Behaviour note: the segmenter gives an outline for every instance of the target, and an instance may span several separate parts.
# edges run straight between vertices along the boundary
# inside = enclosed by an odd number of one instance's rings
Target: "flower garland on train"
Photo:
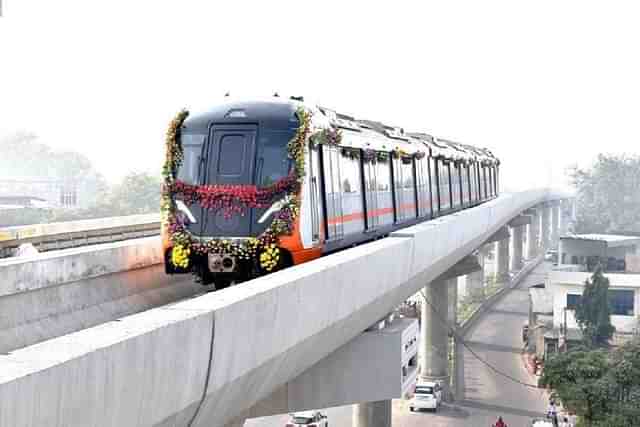
[[[303,109],[298,109],[300,124],[294,136],[287,146],[289,157],[295,161],[291,173],[268,187],[258,187],[254,185],[191,185],[176,179],[176,173],[183,160],[183,152],[178,136],[178,130],[189,114],[186,110],[181,111],[171,122],[166,135],[166,156],[163,171],[164,181],[161,206],[163,224],[167,229],[173,247],[171,257],[172,263],[178,267],[185,268],[189,267],[189,257],[192,253],[203,255],[214,253],[229,253],[243,260],[258,259],[261,267],[267,271],[273,270],[280,260],[279,239],[283,235],[292,233],[299,210],[300,202],[298,196],[305,173],[304,145],[309,137],[311,126],[311,114]],[[280,209],[267,229],[259,237],[238,241],[219,239],[202,240],[191,235],[177,209],[174,199],[180,200],[188,206],[196,202],[209,211],[221,211],[226,219],[234,215],[245,215],[248,208],[264,208],[270,206],[275,199],[281,198]],[[340,131],[324,130],[315,134],[320,138],[322,143],[339,144],[341,137]]]

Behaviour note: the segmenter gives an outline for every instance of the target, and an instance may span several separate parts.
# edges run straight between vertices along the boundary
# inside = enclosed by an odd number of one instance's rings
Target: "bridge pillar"
[[[353,405],[352,418],[352,425],[355,427],[391,427],[392,404],[391,400],[385,400],[381,401],[378,401],[362,403]]]
[[[457,279],[435,280],[423,289],[428,302],[421,304],[421,339],[420,344],[422,348],[420,362],[421,369],[420,378],[425,381],[439,381],[443,388],[443,395],[449,397],[449,380],[448,363],[449,345],[447,321],[449,306],[448,299],[449,287],[457,286]]]
[[[458,298],[458,277],[452,279],[448,285],[448,317],[447,319],[451,328],[456,329],[458,322],[457,318]]]
[[[496,242],[496,252],[497,258],[496,263],[497,267],[496,276],[496,280],[500,283],[506,283],[510,280],[509,267],[509,239],[504,239]]]
[[[237,419],[232,422],[226,424],[225,427],[243,427],[245,423],[246,419],[244,418],[240,418],[238,419]]]
[[[474,301],[480,301],[485,299],[485,280],[484,261],[485,253],[482,247],[478,252],[477,259],[480,266],[480,270],[474,272],[466,275],[466,293],[469,298]]]
[[[529,235],[527,240],[528,244],[527,251],[527,258],[530,259],[535,258],[540,252],[539,248],[540,228],[540,217],[538,209],[531,209],[532,217],[532,221],[528,228]]]
[[[545,253],[550,247],[550,233],[551,211],[551,207],[545,204],[542,210],[542,218],[541,233],[542,249]]]
[[[551,247],[557,247],[559,236],[559,232],[560,232],[559,228],[561,211],[559,201],[553,204],[551,211]]]
[[[523,264],[523,245],[524,233],[523,226],[513,227],[513,252],[511,262],[511,270],[518,271],[522,268]]]

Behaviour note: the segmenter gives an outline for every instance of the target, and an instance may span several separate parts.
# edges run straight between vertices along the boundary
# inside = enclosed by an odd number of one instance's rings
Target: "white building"
[[[539,321],[529,327],[545,328],[544,343],[535,344],[537,353],[545,353],[554,348],[562,347],[567,343],[580,340],[581,336],[575,317],[575,307],[580,304],[585,282],[591,278],[597,266],[602,266],[604,275],[609,281],[609,295],[611,307],[611,322],[616,329],[612,344],[620,344],[640,332],[640,236],[600,235],[572,235],[561,237],[558,249],[558,265],[547,274],[544,288],[529,289],[532,303],[530,319],[535,319],[535,315],[548,315],[548,309],[543,309],[541,304],[533,305],[534,301],[545,301],[545,296],[541,292],[546,293],[546,301],[552,301],[552,326]],[[541,350],[540,344],[544,346]]]

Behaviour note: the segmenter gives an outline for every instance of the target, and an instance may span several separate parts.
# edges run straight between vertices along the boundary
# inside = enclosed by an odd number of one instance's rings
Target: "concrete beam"
[[[532,217],[528,215],[519,215],[519,216],[515,218],[508,223],[509,227],[515,228],[516,227],[521,227],[532,223]]]
[[[258,403],[242,416],[248,418],[262,417],[271,415],[374,401],[405,398],[412,389],[417,377],[418,323],[416,319],[396,318],[391,324],[379,331],[364,332],[280,388],[266,399]]]
[[[503,227],[499,229],[490,237],[483,243],[484,245],[500,241],[505,239],[509,239],[510,235],[508,227]]]
[[[452,279],[461,276],[469,274],[481,270],[481,267],[476,256],[468,255],[436,279],[439,281]]]
[[[109,274],[138,269],[163,263],[162,245],[159,237],[145,238],[72,249],[41,253],[36,256],[23,258],[9,258],[0,260],[0,297],[59,285],[88,279]]]
[[[159,238],[143,238],[129,241],[47,253],[31,257],[0,260],[0,353],[5,353],[145,310],[191,296],[202,291],[202,287],[194,282],[190,275],[168,276],[164,271]]]

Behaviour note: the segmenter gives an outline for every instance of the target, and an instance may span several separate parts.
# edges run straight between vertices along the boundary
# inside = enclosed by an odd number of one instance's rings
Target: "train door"
[[[461,197],[463,206],[469,206],[469,194],[468,171],[468,167],[465,163],[460,163],[459,167],[460,171],[460,175]]]
[[[363,162],[365,189],[365,199],[367,215],[367,229],[370,230],[376,229],[379,225],[378,205],[377,188],[378,188],[376,172],[376,167],[377,165],[374,159]]]
[[[423,158],[415,161],[416,176],[418,195],[418,216],[423,217],[427,217],[431,215],[430,191],[429,180],[429,170],[427,158]]]
[[[368,210],[369,217],[376,216],[378,226],[385,226],[393,224],[395,219],[394,212],[394,203],[392,185],[392,180],[391,161],[388,151],[385,158],[378,160],[375,166],[376,183],[377,211]]]
[[[323,178],[326,204],[326,219],[327,229],[326,234],[327,240],[333,240],[342,238],[344,234],[343,219],[343,210],[341,194],[340,153],[339,147],[334,147],[326,145],[322,145]]]
[[[494,189],[494,178],[493,167],[491,166],[488,167],[489,184],[490,190],[489,189],[490,194],[492,197],[495,196]]]
[[[449,165],[445,162],[443,158],[439,158],[437,163],[438,167],[439,193],[440,211],[441,213],[447,211],[451,208],[451,186],[449,169]]]
[[[360,155],[347,155],[339,154],[340,166],[340,185],[341,191],[340,195],[341,201],[343,234],[347,235],[350,234],[361,233],[364,229],[364,220],[363,189],[361,180],[360,159]]]
[[[450,161],[449,166],[451,177],[451,196],[452,194],[451,200],[452,208],[456,208],[460,207],[461,202],[460,195],[460,184],[459,165],[454,161]]]
[[[237,125],[213,125],[210,131],[210,143],[208,149],[206,170],[204,184],[211,185],[249,185],[254,184],[254,172],[255,166],[257,126],[253,125],[241,124]],[[211,220],[201,221],[201,233],[209,235],[244,236],[250,235],[252,231],[253,218],[254,212],[244,216],[234,216],[229,218],[220,210],[213,214]],[[203,212],[199,216],[204,217]]]
[[[436,215],[439,208],[438,197],[438,183],[437,174],[436,159],[430,155],[428,159],[428,165],[430,185],[430,193],[431,213],[432,217]]]
[[[319,148],[317,145],[316,148],[308,148],[309,161],[308,159],[309,181],[307,191],[309,191],[310,199],[311,226],[313,243],[319,243],[321,232],[321,227],[323,227],[323,218],[320,189],[321,176],[319,158]]]

